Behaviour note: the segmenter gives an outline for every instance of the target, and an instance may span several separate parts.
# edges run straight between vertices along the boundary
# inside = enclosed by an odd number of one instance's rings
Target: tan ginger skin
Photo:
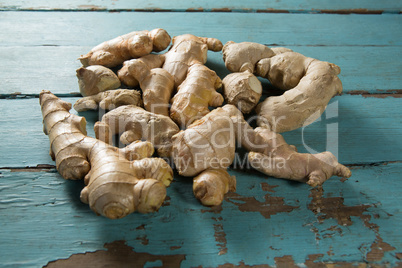
[[[207,169],[225,169],[231,165],[235,157],[236,141],[244,147],[249,150],[254,148],[255,144],[260,145],[255,141],[257,137],[252,129],[244,119],[242,113],[233,105],[228,104],[221,107],[219,107],[194,122],[185,129],[176,134],[172,138],[172,156],[177,170],[180,175],[187,176],[194,176]],[[265,148],[265,144],[260,146]]]
[[[86,186],[81,193],[81,199],[84,203],[88,203],[91,209],[96,213],[112,219],[121,218],[135,211],[146,213],[158,210],[166,196],[166,187],[172,179],[173,171],[164,160],[157,158],[146,158],[153,154],[153,146],[148,142],[139,142],[133,143],[125,148],[119,149],[91,137],[86,136],[86,123],[85,118],[70,114],[71,104],[61,100],[48,91],[42,91],[40,95],[40,101],[43,117],[44,131],[49,137],[51,146],[50,153],[52,157],[56,162],[56,168],[63,178],[76,180],[85,178]]]
[[[337,75],[340,73],[340,69],[337,65],[307,57],[295,52],[285,52],[275,55],[274,57],[261,60],[257,64],[256,74],[269,80],[275,86],[286,91],[282,96],[269,97],[257,106],[256,111],[259,116],[257,123],[259,126],[267,128],[279,133],[293,130],[310,124],[322,115],[331,98],[342,93],[342,84]]]
[[[193,64],[188,69],[188,73],[185,80],[180,85],[177,92],[171,100],[172,104],[170,111],[170,116],[177,124],[183,128],[187,126],[193,121],[200,118],[210,112],[208,106],[216,107],[221,106],[224,101],[222,95],[215,91],[222,86],[221,80],[214,71],[211,70],[204,65],[200,64]]]
[[[121,134],[120,141],[124,144],[129,144],[137,140],[146,140],[152,143],[160,157],[170,157],[172,149],[172,136],[180,131],[179,127],[167,116],[151,113],[139,107],[131,105],[125,105],[117,108],[103,115],[102,120],[95,124],[95,133],[97,138],[108,143],[112,144],[112,137],[117,134]]]
[[[246,114],[251,112],[257,104],[261,97],[262,93],[262,84],[254,74],[255,70],[255,65],[260,59],[272,57],[275,53],[271,49],[264,45],[250,42],[245,42],[237,43],[230,41],[224,45],[222,50],[224,63],[227,69],[232,72],[223,79],[223,90],[225,101],[229,104],[236,105],[242,112]]]
[[[143,95],[144,108],[148,111],[158,114],[169,116],[169,104],[174,87],[174,79],[172,75],[164,69],[160,68],[155,68],[151,69],[147,63],[140,59],[135,59],[129,61],[125,63],[125,67],[130,75],[137,81],[139,82]]]
[[[225,194],[229,192],[236,192],[236,181],[235,176],[230,176],[225,169],[207,169],[196,176],[193,180],[193,192],[195,197],[205,206],[215,206],[220,205],[223,201]]]
[[[246,114],[250,113],[255,107],[260,99],[262,95],[262,87],[261,83],[255,75],[251,73],[247,72],[243,72],[239,73],[232,73],[228,75],[224,78],[222,82],[223,86],[223,93],[226,103],[236,105],[240,111]]]
[[[120,106],[127,105],[133,105],[141,107],[143,106],[141,95],[138,90],[122,89],[118,89],[114,90],[110,90],[98,93],[98,94],[82,98],[78,100],[74,103],[74,109],[79,112],[90,110],[97,110],[100,108],[104,110],[111,110]]]
[[[283,178],[306,183],[314,187],[322,184],[333,175],[347,178],[351,176],[351,171],[346,167],[338,162],[335,156],[329,152],[324,152],[316,154],[298,153],[294,147],[287,144],[281,135],[264,128],[256,128],[255,132],[259,134],[267,145],[268,150],[261,150],[264,152],[250,152],[247,156],[252,167],[261,172],[267,175],[279,178]]]
[[[201,119],[196,121],[185,130],[173,136],[173,158],[179,174],[186,176],[194,176],[207,169],[225,169],[234,161],[235,147],[236,141],[249,151],[249,159],[256,169],[271,176],[305,182],[313,186],[320,185],[333,175],[347,177],[351,176],[350,170],[337,162],[336,158],[330,152],[326,152],[314,155],[297,153],[294,146],[287,145],[282,136],[267,129],[258,128],[254,131],[244,119],[240,111],[234,105],[226,105],[212,111]],[[256,161],[263,158],[271,158],[281,165],[272,168],[265,166],[273,162],[262,161],[260,166]]]
[[[95,65],[86,67],[81,67],[76,70],[76,75],[78,79],[79,88],[81,95],[85,97],[88,96],[95,95],[101,92],[118,88],[121,84],[120,80],[114,72],[108,68],[98,65]]]
[[[226,68],[231,72],[245,72],[254,73],[256,63],[262,59],[271,57],[275,55],[274,51],[268,47],[264,45],[256,43],[250,42],[246,42],[236,43],[232,41],[228,41],[223,47],[222,51],[223,59],[225,63]]]
[[[168,110],[168,106],[172,93],[169,75],[170,73],[174,80],[174,89],[178,89],[190,72],[190,68],[195,64],[192,73],[196,70],[204,70],[198,74],[203,76],[195,81],[195,76],[188,80],[185,86],[182,86],[181,93],[173,102],[174,107],[183,107],[183,116],[179,115],[176,108],[173,108],[172,116],[179,125],[184,126],[191,120],[195,120],[193,116],[200,116],[205,115],[207,106],[209,103],[213,106],[218,106],[222,104],[223,98],[214,91],[221,85],[221,81],[217,79],[216,73],[206,67],[199,67],[207,62],[207,50],[218,51],[222,50],[222,44],[218,39],[199,37],[189,34],[184,34],[173,38],[172,45],[167,53],[161,54],[153,54],[125,62],[122,68],[118,71],[118,75],[122,82],[130,86],[135,86],[140,80],[140,87],[144,93],[144,106],[146,110],[165,115],[169,115]],[[193,89],[189,87],[189,83],[201,84]],[[208,101],[199,100],[199,96],[207,97]],[[147,95],[145,91],[152,92],[152,94]],[[160,78],[156,77],[155,73],[159,74]],[[209,86],[212,81],[214,86]],[[208,88],[203,88],[204,84]]]
[[[189,34],[186,34],[173,37],[171,46],[167,52],[163,54],[152,54],[138,59],[148,66],[151,69],[160,67],[169,72],[174,78],[176,90],[180,84],[185,80],[189,67],[194,64],[205,64],[207,60],[207,54],[208,50],[214,51],[216,52],[221,51],[223,44],[217,39],[213,38],[199,37]],[[130,74],[127,67],[131,64],[128,62],[123,65],[123,68],[119,70],[118,74],[124,83],[130,86],[135,84],[135,74]]]
[[[173,146],[172,157],[179,174],[185,176],[196,176],[193,181],[193,191],[196,198],[205,206],[214,206],[222,203],[224,195],[229,191],[235,191],[236,187],[236,182],[235,177],[229,175],[226,170],[229,165],[233,162],[235,155],[235,146],[237,131],[237,127],[231,117],[242,117],[241,113],[234,105],[225,105],[225,106],[215,109],[200,119],[195,121],[185,130],[181,131],[172,137]]]
[[[150,54],[152,51],[159,52],[165,49],[169,46],[171,39],[168,33],[162,29],[156,29],[149,31],[137,31],[126,34],[104,42],[96,46],[86,55],[82,55],[79,59],[84,66],[95,65],[100,65],[111,68],[111,67],[115,67],[121,64],[125,61],[134,58],[138,58]]]
[[[226,105],[213,110],[202,118],[194,122],[185,130],[181,131],[172,137],[173,147],[172,156],[177,170],[180,175],[187,176],[194,176],[205,170],[210,168],[215,169],[226,169],[233,162],[235,155],[235,145],[236,141],[235,134],[235,129],[230,115],[235,115],[239,112],[235,106],[230,105]]]
[[[162,68],[166,70],[173,75],[175,82],[175,89],[184,81],[188,72],[189,67],[194,64],[205,64],[207,60],[207,54],[208,50],[216,52],[221,51],[222,47],[222,43],[218,39],[212,38],[199,37],[189,34],[186,34],[178,36],[172,38],[172,45],[169,50],[169,51],[164,54],[165,60]]]
[[[227,103],[236,105],[245,113],[250,112],[256,105],[256,111],[259,117],[257,124],[261,127],[268,128],[279,133],[296,129],[311,123],[322,114],[331,98],[342,92],[342,83],[337,76],[340,72],[340,68],[334,64],[306,57],[289,49],[280,47],[271,49],[261,44],[249,42],[236,43],[229,41],[223,48],[223,57],[226,66],[232,73],[223,79],[224,96]],[[269,97],[257,106],[261,90],[261,84],[255,80],[254,74],[267,79],[276,87],[286,91],[282,96]]]
[[[141,66],[147,66],[144,68],[152,69],[156,68],[160,68],[163,65],[164,61],[164,54],[151,54],[135,59],[128,60],[124,62],[122,67],[117,73],[119,78],[121,82],[130,87],[135,87],[139,85],[138,79],[134,76],[139,76],[135,73],[131,74],[129,71],[129,67],[134,64],[141,64]]]

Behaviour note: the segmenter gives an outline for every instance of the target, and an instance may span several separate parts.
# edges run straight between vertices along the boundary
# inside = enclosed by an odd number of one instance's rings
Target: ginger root
[[[236,43],[232,41],[228,41],[224,46],[222,50],[223,59],[226,67],[229,71],[234,72],[245,72],[254,73],[256,63],[262,59],[271,57],[275,55],[275,52],[267,46],[261,44],[250,42],[246,42]]]
[[[98,65],[95,65],[87,67],[81,67],[75,71],[78,79],[79,88],[81,95],[85,97],[88,96],[95,95],[101,92],[118,88],[121,84],[120,80],[114,72],[108,68]]]
[[[190,67],[196,65],[191,73],[203,69],[203,72],[197,72],[203,77],[196,78],[194,74],[181,88],[182,88],[178,96],[173,99],[173,110],[171,115],[178,124],[184,126],[196,116],[202,116],[207,112],[206,107],[209,103],[213,106],[218,106],[222,104],[223,98],[214,90],[221,86],[221,81],[213,71],[199,66],[206,63],[208,50],[219,51],[222,49],[222,44],[218,39],[199,37],[188,34],[173,37],[172,45],[165,54],[156,55],[152,54],[136,59],[124,62],[123,67],[118,72],[118,76],[126,85],[135,86],[139,83],[143,93],[144,107],[148,111],[165,115],[169,115],[169,109],[168,104],[174,89],[178,89],[190,72]],[[199,84],[207,88],[201,91]],[[199,100],[200,97],[209,99],[207,100]],[[198,85],[191,88],[191,84]]]
[[[340,69],[337,65],[307,57],[295,52],[286,52],[280,51],[283,52],[270,58],[263,59],[257,63],[256,74],[269,80],[274,86],[287,91],[281,96],[268,97],[261,103],[257,106],[256,111],[259,116],[257,122],[258,126],[267,128],[279,133],[293,130],[310,124],[321,116],[330,100],[334,96],[342,93],[342,84],[337,75],[340,73]]]
[[[228,41],[222,49],[225,65],[232,74],[230,74],[223,79],[223,89],[225,101],[238,107],[242,112],[246,114],[251,112],[260,100],[262,93],[262,84],[254,74],[256,63],[262,59],[271,57],[276,54],[271,49],[264,45],[250,42],[246,42],[236,43],[232,41]]]
[[[121,89],[115,90],[110,90],[98,93],[98,94],[82,98],[76,101],[73,107],[76,111],[80,112],[90,110],[96,110],[100,108],[104,110],[111,110],[124,105],[134,105],[139,107],[143,106],[141,95],[137,90]]]
[[[228,104],[232,104],[237,106],[239,110],[246,114],[250,113],[255,107],[259,101],[262,95],[262,87],[261,83],[255,75],[249,72],[245,71],[240,73],[232,73],[226,76],[222,81],[224,98]]]
[[[87,186],[81,191],[81,200],[85,203],[89,203],[90,208],[96,213],[112,219],[121,218],[135,211],[146,213],[158,210],[166,196],[166,185],[172,180],[173,172],[166,162],[162,159],[148,158],[153,152],[152,144],[148,142],[141,142],[133,143],[122,150],[86,135],[86,123],[85,118],[70,114],[71,104],[63,101],[48,91],[41,91],[40,96],[40,101],[43,117],[44,131],[49,137],[51,147],[50,154],[56,162],[56,167],[61,176],[66,179],[85,179]]]
[[[141,140],[143,139],[151,142],[157,151],[158,155],[162,157],[168,157],[171,155],[172,147],[172,136],[179,132],[179,127],[167,116],[151,113],[139,107],[131,105],[119,107],[103,115],[102,120],[95,124],[95,133],[97,138],[110,144],[112,144],[112,139],[114,135],[121,134],[120,141],[124,144],[129,144],[137,140]]]
[[[155,68],[151,69],[148,64],[141,59],[133,59],[135,60],[126,61],[124,65],[126,69],[130,76],[139,82],[143,95],[144,108],[148,111],[158,114],[169,116],[169,104],[173,90],[174,84],[174,79],[172,75],[164,69],[160,68]]]
[[[187,176],[194,176],[203,171],[210,168],[215,169],[225,169],[233,162],[235,155],[236,133],[237,130],[232,121],[232,116],[242,116],[240,111],[234,105],[226,105],[213,110],[200,119],[196,120],[186,129],[179,132],[172,137],[173,146],[172,155],[177,170],[180,175]]]
[[[331,98],[342,92],[342,84],[337,76],[340,72],[340,68],[334,64],[306,57],[289,49],[280,47],[271,49],[261,44],[249,42],[236,43],[229,41],[223,48],[223,57],[226,67],[233,73],[227,76],[223,81],[224,98],[227,103],[236,105],[244,113],[249,113],[255,106],[259,118],[257,122],[258,126],[268,128],[276,132],[283,132],[293,130],[311,123],[322,114]],[[261,95],[261,84],[253,74],[267,79],[276,87],[287,91],[281,96],[269,97],[256,107]]]
[[[350,177],[351,173],[348,168],[338,163],[336,158],[331,152],[325,152],[313,155],[296,153],[295,147],[287,144],[281,135],[264,128],[253,129],[244,119],[242,113],[233,105],[228,104],[212,111],[201,119],[196,121],[185,130],[180,132],[172,137],[173,143],[173,149],[172,154],[175,165],[180,175],[187,176],[194,176],[207,169],[226,169],[234,160],[236,142],[250,152],[248,156],[250,162],[254,168],[270,176],[306,182],[312,186],[319,185],[334,175],[346,177]]]
[[[221,80],[216,73],[204,65],[198,63],[191,65],[188,69],[188,73],[185,80],[180,85],[177,92],[171,100],[172,104],[170,111],[170,117],[180,126],[184,128],[193,121],[205,115],[211,111],[207,108],[210,106],[215,107],[221,106],[223,102],[223,98],[221,94],[217,93],[216,90],[221,87]]]
[[[193,180],[193,192],[195,197],[205,206],[216,206],[221,204],[224,198],[224,195],[229,192],[236,192],[236,179],[234,176],[230,176],[225,169],[207,169],[196,176]]]
[[[128,60],[124,62],[122,68],[118,70],[117,74],[121,82],[130,87],[135,87],[139,85],[139,83],[137,79],[134,73],[134,75],[129,72],[129,65],[130,67],[133,63],[140,61],[143,67],[144,66],[145,66],[149,69],[159,68],[163,65],[164,59],[164,54],[151,54],[135,59]]]
[[[273,132],[268,129],[260,128],[256,128],[255,131],[262,139],[261,144],[267,144],[267,149],[261,148],[256,150],[260,152],[250,152],[248,156],[249,161],[252,167],[261,172],[270,176],[304,182],[314,187],[322,184],[333,175],[347,178],[351,176],[351,171],[346,167],[338,162],[335,156],[329,152],[324,152],[316,154],[298,153],[293,146],[288,145],[280,134]]]
[[[79,59],[84,66],[95,65],[100,65],[111,68],[120,65],[125,61],[134,58],[138,58],[150,54],[152,51],[159,52],[167,48],[170,43],[171,39],[168,33],[162,29],[155,29],[151,31],[136,31],[123,35],[102,43],[93,48],[89,53],[80,57]]]
[[[189,34],[182,35],[173,37],[172,41],[172,45],[169,49],[164,55],[165,60],[162,68],[169,72],[169,73],[173,75],[175,83],[176,90],[180,84],[184,81],[188,72],[188,68],[192,65],[197,63],[201,64],[205,64],[207,60],[207,54],[208,50],[219,52],[222,48],[222,43],[218,39],[212,38],[199,37]]]
[[[184,80],[188,72],[188,68],[194,64],[205,64],[207,60],[207,54],[208,50],[217,52],[222,50],[222,43],[217,39],[213,38],[199,37],[189,34],[185,34],[173,37],[171,46],[167,52],[163,54],[151,54],[137,59],[135,60],[140,61],[142,66],[146,66],[150,69],[158,68],[162,68],[171,74],[174,78],[174,87],[176,90]],[[129,66],[133,64],[131,61],[126,61],[118,73],[119,77],[123,83],[129,86],[134,86],[138,85],[136,77],[128,70]]]

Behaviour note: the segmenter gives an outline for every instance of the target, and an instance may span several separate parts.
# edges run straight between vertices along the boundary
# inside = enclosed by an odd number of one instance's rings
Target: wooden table
[[[102,267],[159,267],[274,267],[306,266],[311,267],[366,267],[372,264],[387,267],[402,265],[402,218],[400,192],[402,185],[402,126],[401,122],[402,66],[401,1],[317,1],[255,1],[128,1],[124,0],[60,1],[40,1],[4,0],[0,5],[0,123],[0,265],[6,267]],[[323,151],[329,148],[338,156],[340,162],[349,166],[354,174],[348,179],[333,177],[320,188],[269,177],[254,171],[241,169],[240,163],[229,171],[238,178],[237,193],[228,195],[219,208],[204,208],[192,195],[192,180],[177,176],[168,191],[168,199],[158,213],[143,215],[136,213],[120,220],[111,220],[97,216],[78,198],[84,182],[64,181],[56,171],[48,152],[49,141],[42,131],[42,121],[38,98],[39,91],[47,89],[73,104],[79,97],[75,70],[81,66],[77,58],[98,43],[135,30],[153,29],[159,27],[165,28],[171,36],[187,33],[218,38],[224,43],[230,40],[258,42],[272,47],[285,46],[305,55],[337,64],[343,69],[340,77],[344,86],[343,94],[334,98],[321,118],[311,126],[284,134],[288,143],[296,145],[301,152]],[[209,52],[208,66],[216,71],[223,78],[228,73],[223,64],[221,53]],[[88,132],[93,135],[92,125],[98,120],[98,112],[87,112]]]

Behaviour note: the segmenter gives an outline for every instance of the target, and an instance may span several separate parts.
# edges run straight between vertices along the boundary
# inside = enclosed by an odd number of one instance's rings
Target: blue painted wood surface
[[[119,35],[138,29],[151,29],[162,26],[173,36],[190,32],[196,35],[219,38],[223,43],[232,40],[238,42],[245,40],[275,46],[285,46],[311,57],[336,63],[342,70],[341,76],[345,92],[360,90],[375,92],[399,89],[402,79],[400,74],[402,63],[396,55],[401,55],[402,36],[399,34],[401,22],[400,15],[333,15],[311,14],[249,14],[227,13],[159,13],[137,12],[133,15],[129,12],[111,13],[81,12],[2,12],[0,19],[0,57],[1,77],[0,94],[7,94],[18,92],[34,94],[45,88],[51,89],[56,93],[78,92],[75,70],[81,65],[76,58],[88,52],[93,46]],[[223,78],[228,72],[223,65],[221,53],[210,52],[208,64]],[[176,21],[189,21],[189,26],[184,26]],[[29,88],[21,75],[30,80]]]
[[[402,67],[400,58],[402,50],[400,1],[131,1],[2,1],[0,7],[0,52],[0,267],[40,267],[49,263],[49,267],[85,266],[113,265],[118,257],[130,267],[142,260],[146,267],[158,267],[170,261],[183,267],[247,267],[251,266],[304,267],[358,266],[377,265],[390,268],[401,264],[402,250],[400,223],[402,219],[400,196],[402,169],[401,159],[402,139],[401,79]],[[346,180],[334,177],[325,183],[322,189],[269,177],[248,169],[231,168],[229,172],[238,178],[237,193],[229,194],[220,208],[203,208],[193,196],[191,179],[177,176],[168,191],[169,198],[159,212],[147,215],[133,214],[121,220],[112,221],[95,215],[79,198],[83,182],[65,181],[58,175],[48,154],[49,141],[42,131],[42,120],[37,97],[41,89],[51,90],[67,101],[74,102],[78,98],[71,97],[78,89],[75,71],[80,65],[76,58],[98,43],[133,30],[151,29],[156,27],[165,27],[172,36],[187,33],[218,38],[222,41],[251,41],[273,46],[285,46],[312,57],[336,63],[343,69],[340,77],[344,86],[344,94],[333,99],[321,119],[308,127],[283,134],[289,143],[296,145],[301,152],[336,150],[340,161],[352,168],[353,176]],[[209,53],[208,65],[223,78],[228,72],[224,67],[220,53]],[[87,118],[89,135],[93,136],[92,126],[101,114],[96,111],[80,114]],[[174,12],[138,12],[133,9],[150,11],[169,10]],[[338,13],[360,13],[345,16]],[[187,9],[202,11],[194,13]]]
[[[94,12],[11,12],[1,12],[1,27],[0,38],[2,46],[93,46],[122,34],[139,29],[151,29],[162,27],[172,36],[191,32],[195,35],[219,38],[223,42],[231,40],[237,42],[248,40],[268,45],[273,44],[288,46],[402,46],[402,37],[395,33],[399,33],[401,20],[399,14],[368,15],[298,14],[227,13],[155,12],[118,12],[114,13]],[[185,25],[178,22],[187,22]]]
[[[0,84],[0,96],[7,96],[12,93],[19,92],[23,94],[36,94],[45,88],[51,89],[56,94],[78,93],[78,84],[75,70],[81,66],[76,56],[84,54],[92,48],[88,46],[81,47],[77,46],[28,46],[7,46],[0,49],[0,64],[2,84]],[[402,83],[402,77],[400,73],[402,69],[402,63],[396,55],[400,54],[400,46],[326,46],[286,46],[298,52],[311,57],[335,63],[341,67],[340,77],[342,81],[345,93],[361,90],[372,93],[384,93],[398,89]],[[225,77],[229,72],[224,66],[221,53],[209,52],[207,65],[216,71],[220,77]],[[30,86],[26,86],[26,80],[20,78],[22,73],[29,80]],[[49,77],[57,77],[57,79],[49,79]]]
[[[123,219],[114,221],[97,216],[79,201],[79,192],[83,186],[82,182],[64,180],[54,171],[32,172],[1,170],[0,187],[2,198],[0,203],[1,223],[1,239],[2,265],[19,267],[24,266],[39,267],[53,260],[69,258],[73,254],[106,250],[103,244],[123,240],[136,252],[146,252],[157,256],[182,254],[186,257],[181,263],[183,267],[217,267],[224,264],[273,265],[283,256],[290,256],[294,263],[301,265],[319,254],[315,262],[354,264],[374,263],[373,259],[394,266],[398,261],[396,255],[402,247],[399,230],[402,216],[398,202],[402,185],[400,178],[401,163],[368,167],[354,167],[353,177],[343,182],[335,177],[324,184],[322,193],[316,192],[306,185],[270,178],[254,172],[230,171],[238,180],[238,188],[235,194],[228,195],[219,212],[201,206],[193,196],[191,181],[177,176],[168,191],[169,201],[157,213],[148,215],[132,214]],[[384,257],[374,255],[376,244],[384,242]],[[81,267],[91,267],[89,262]]]
[[[20,0],[4,0],[0,5],[0,10],[91,10],[98,11],[121,10],[137,10],[159,11],[164,10],[180,12],[187,11],[218,12],[218,11],[229,12],[281,12],[300,13],[304,12],[331,13],[361,13],[365,14],[386,12],[391,13],[399,13],[402,9],[402,5],[400,1],[387,0],[379,1],[372,0],[360,1],[351,1],[347,0],[329,1],[312,0],[308,1],[287,0],[275,1],[247,0],[247,1],[242,0],[220,1],[196,0],[179,1],[181,0],[162,1],[154,0],[150,1],[130,0],[95,0],[86,2],[78,0],[68,1],[54,1],[32,0],[28,1]]]

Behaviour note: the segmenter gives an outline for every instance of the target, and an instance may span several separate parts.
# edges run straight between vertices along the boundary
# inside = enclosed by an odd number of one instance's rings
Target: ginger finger
[[[172,104],[170,111],[170,117],[180,126],[184,128],[193,121],[209,113],[208,106],[221,106],[223,102],[223,98],[220,94],[216,92],[216,89],[220,88],[222,83],[220,79],[215,72],[211,70],[207,67],[201,64],[194,64],[188,69],[188,73],[183,83],[179,86],[178,91],[171,100]]]
[[[111,68],[111,67],[115,67],[121,64],[125,61],[134,58],[138,58],[149,54],[153,51],[158,52],[167,48],[170,43],[171,39],[168,33],[162,29],[155,29],[151,31],[136,31],[123,35],[102,43],[93,48],[88,54],[82,55],[79,59],[84,66],[95,65],[100,65]]]
[[[124,144],[129,144],[134,141],[143,139],[151,142],[154,146],[160,157],[168,157],[171,155],[172,147],[172,136],[179,132],[179,127],[167,116],[151,113],[139,107],[129,105],[125,105],[117,108],[103,115],[102,120],[95,124],[95,133],[97,138],[103,141],[112,144],[112,137],[117,134],[121,134],[120,141]]]
[[[272,57],[261,60],[257,64],[256,74],[266,78],[275,86],[286,91],[283,95],[279,96],[269,97],[257,106],[256,111],[259,116],[257,122],[258,126],[267,128],[279,133],[290,131],[309,124],[315,121],[324,111],[331,98],[342,93],[342,84],[337,75],[340,73],[340,68],[334,64],[307,57],[295,52],[285,52]]]
[[[245,42],[237,43],[230,41],[223,46],[223,59],[228,70],[232,72],[232,74],[230,74],[223,79],[223,89],[225,101],[238,107],[242,112],[246,114],[251,112],[260,100],[262,93],[262,84],[254,74],[256,66],[256,63],[262,59],[274,56],[275,54],[271,49],[264,45],[250,42]]]
[[[88,96],[95,95],[101,92],[118,88],[121,84],[119,79],[115,73],[111,70],[105,67],[98,65],[94,65],[87,67],[81,67],[76,70],[78,80],[79,88],[81,95],[85,97]]]
[[[100,108],[104,110],[111,110],[120,106],[127,105],[143,106],[141,95],[137,90],[121,89],[115,90],[110,90],[98,93],[98,94],[82,98],[76,101],[73,107],[76,111],[81,112],[89,110],[96,110]]]
[[[264,128],[256,128],[255,132],[262,137],[264,143],[267,144],[267,149],[257,149],[258,152],[250,152],[248,156],[249,161],[252,167],[261,172],[270,176],[298,181],[307,183],[311,186],[321,185],[328,179],[334,175],[347,178],[351,176],[351,171],[346,167],[338,162],[335,156],[329,152],[325,152],[316,154],[298,153],[295,148],[287,144],[281,135]]]
[[[125,65],[130,76],[137,80],[143,93],[143,97],[144,107],[147,111],[168,116],[169,114],[169,104],[173,90],[174,84],[174,79],[172,75],[165,70],[161,68],[157,68],[151,69],[145,62],[140,59],[136,59],[125,63]]]
[[[205,64],[207,60],[207,54],[208,50],[219,51],[222,49],[222,43],[217,39],[213,38],[209,38],[199,37],[189,34],[182,35],[173,37],[172,41],[172,45],[169,49],[169,51],[164,54],[165,60],[162,68],[169,72],[174,78],[175,90],[184,80],[188,72],[188,68],[192,65],[197,63],[200,64]]]
[[[121,82],[130,87],[135,87],[139,85],[139,83],[136,77],[129,72],[129,66],[133,64],[137,61],[141,61],[144,66],[146,66],[150,69],[158,68],[162,67],[162,66],[164,62],[164,54],[150,54],[145,56],[144,56],[137,59],[128,60],[124,62],[122,67],[117,73],[119,78]]]
[[[216,206],[221,204],[224,198],[224,195],[229,192],[236,192],[236,178],[228,174],[226,170],[222,169],[207,169],[201,173],[193,179],[193,191],[196,198],[205,206]]]

